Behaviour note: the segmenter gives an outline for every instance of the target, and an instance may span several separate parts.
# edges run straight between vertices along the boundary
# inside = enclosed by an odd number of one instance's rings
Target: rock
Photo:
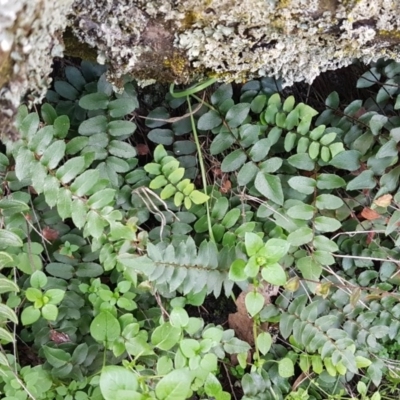
[[[52,67],[52,58],[63,55],[62,34],[67,22],[66,16],[72,5],[73,0],[0,0],[0,124],[6,133],[10,133],[11,126],[6,121],[10,121],[22,98],[28,94],[27,100],[31,102],[39,102],[45,94],[49,83],[49,77]]]
[[[366,0],[214,0],[154,0],[150,1],[104,0],[75,0],[70,22],[75,35],[98,50],[98,61],[110,63],[110,76],[116,83],[123,74],[130,74],[141,80],[153,80],[182,83],[204,77],[215,76],[222,81],[242,81],[266,75],[283,78],[283,87],[298,81],[312,82],[321,72],[349,65],[356,58],[367,63],[381,57],[400,59],[400,3],[395,0],[377,0],[373,2]]]
[[[214,76],[221,81],[244,81],[254,77],[271,76],[282,78],[284,87],[300,81],[312,82],[321,72],[347,66],[357,58],[367,63],[382,57],[400,60],[400,2],[394,0],[145,0],[0,0],[0,99],[4,115],[10,118],[22,97],[28,93],[28,101],[40,102],[48,84],[52,57],[62,55],[61,33],[65,27],[67,13],[69,29],[65,36],[66,42],[73,43],[76,39],[93,49],[87,53],[90,60],[97,52],[97,62],[109,64],[109,77],[116,86],[121,84],[123,75],[128,74],[139,80],[143,85],[156,81],[182,83]]]

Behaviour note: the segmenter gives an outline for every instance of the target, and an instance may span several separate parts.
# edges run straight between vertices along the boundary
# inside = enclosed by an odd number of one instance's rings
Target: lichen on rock
[[[73,0],[0,0],[0,103],[2,120],[11,118],[22,98],[29,92],[29,100],[37,102],[41,100],[45,94],[49,83],[49,76],[52,66],[52,59],[56,56],[63,56],[63,50],[61,36],[66,23],[66,15],[72,4]]]
[[[108,64],[109,78],[118,85],[126,73],[144,83],[156,81],[182,83],[215,75],[221,81],[241,81],[260,76],[273,76],[282,78],[285,86],[298,81],[312,82],[321,72],[347,66],[356,58],[367,63],[382,57],[400,60],[400,3],[396,0],[144,0],[0,0],[0,88],[1,101],[15,106],[23,94],[30,90],[34,99],[40,100],[46,87],[51,66],[51,57],[62,54],[58,34],[65,24],[65,16],[68,12],[69,32],[78,40],[92,48],[96,52],[98,62]]]
[[[400,4],[395,0],[377,0],[373,2],[364,0],[152,0],[75,0],[71,23],[76,36],[100,51],[98,61],[110,63],[110,76],[115,79],[127,73],[141,79],[171,80],[182,83],[202,75],[214,75],[223,80],[242,80],[265,75],[283,78],[284,84],[289,85],[296,81],[312,82],[321,72],[349,65],[356,58],[366,62],[382,57],[399,58]]]

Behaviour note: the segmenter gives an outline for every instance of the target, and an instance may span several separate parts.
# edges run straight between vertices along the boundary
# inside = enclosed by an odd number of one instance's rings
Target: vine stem
[[[192,126],[194,138],[199,158],[199,163],[201,174],[203,186],[204,193],[208,196],[207,191],[207,186],[206,173],[203,159],[202,152],[198,136],[196,126],[193,115],[192,110],[191,103],[189,94],[186,97],[190,113],[191,124]],[[207,219],[208,229],[210,238],[214,243],[215,241],[212,229],[211,221],[209,203],[208,199],[205,204],[206,204]]]

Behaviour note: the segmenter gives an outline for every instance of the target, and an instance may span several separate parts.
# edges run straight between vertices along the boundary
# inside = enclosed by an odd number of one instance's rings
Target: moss
[[[96,61],[97,57],[97,51],[84,42],[82,42],[75,36],[70,28],[67,28],[63,34],[63,40],[65,48],[64,52],[67,56],[82,58],[80,59],[91,61]]]
[[[10,52],[5,53],[0,50],[0,87],[7,83],[11,78],[13,69],[12,68],[12,63],[10,55]]]
[[[377,33],[377,39],[384,40],[382,41],[387,41],[392,44],[396,44],[400,43],[400,31],[398,30],[390,30],[392,31],[384,30],[378,30]]]

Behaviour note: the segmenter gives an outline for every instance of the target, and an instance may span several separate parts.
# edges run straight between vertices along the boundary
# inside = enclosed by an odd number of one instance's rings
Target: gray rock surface
[[[394,0],[147,0],[0,0],[0,101],[4,115],[11,115],[21,99],[29,92],[28,100],[41,101],[48,84],[52,57],[62,55],[62,33],[67,21],[76,39],[94,48],[99,62],[109,64],[109,77],[117,86],[124,74],[131,74],[144,85],[154,81],[186,83],[190,81],[213,76],[222,81],[243,81],[250,78],[268,75],[282,78],[285,86],[297,81],[312,82],[321,72],[349,65],[356,58],[367,63],[381,57],[400,59],[400,1]]]

